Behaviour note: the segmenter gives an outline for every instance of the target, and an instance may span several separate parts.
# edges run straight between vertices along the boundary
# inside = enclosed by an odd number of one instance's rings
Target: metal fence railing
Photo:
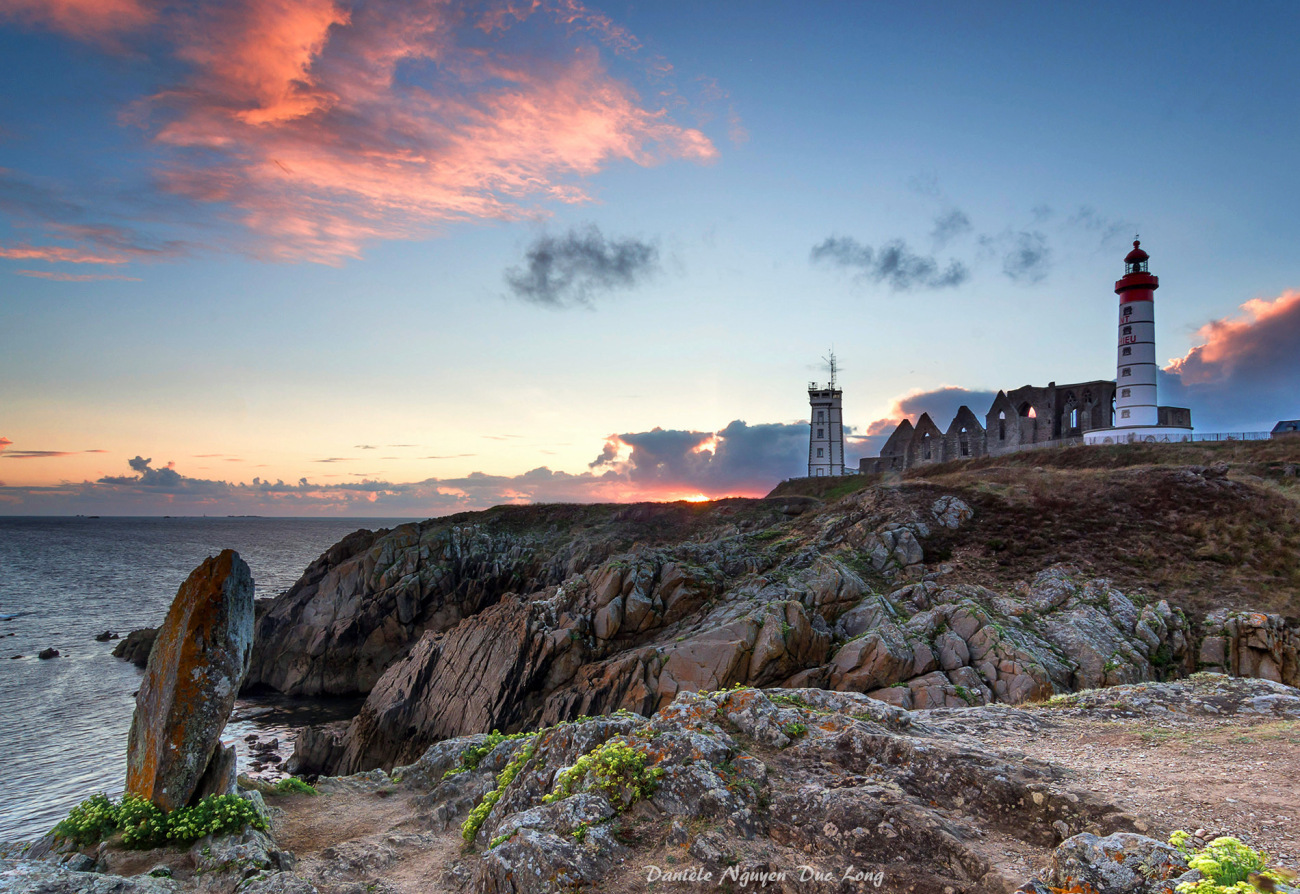
[[[1192,441],[1232,441],[1236,440],[1255,441],[1270,440],[1273,433],[1266,431],[1248,432],[1206,433],[1192,435]]]

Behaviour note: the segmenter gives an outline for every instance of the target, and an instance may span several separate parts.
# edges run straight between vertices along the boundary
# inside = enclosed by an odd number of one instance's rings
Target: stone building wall
[[[961,406],[945,433],[926,413],[914,425],[905,419],[887,440],[878,457],[862,459],[858,470],[864,472],[900,471],[927,464],[1011,453],[1031,446],[1075,439],[1087,431],[1112,426],[1116,383],[1107,379],[1062,385],[1028,386],[998,393],[981,423],[969,407]],[[1190,425],[1190,411],[1179,408],[1161,408],[1162,417],[1187,421],[1167,423]]]

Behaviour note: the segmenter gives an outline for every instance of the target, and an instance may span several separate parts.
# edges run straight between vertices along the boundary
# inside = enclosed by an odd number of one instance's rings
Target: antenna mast
[[[836,387],[838,366],[837,368],[837,360],[832,347],[828,357],[822,357],[823,361],[827,364],[830,374],[829,388],[833,391]]]

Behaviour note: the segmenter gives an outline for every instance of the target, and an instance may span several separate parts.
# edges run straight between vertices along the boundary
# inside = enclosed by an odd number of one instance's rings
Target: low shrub
[[[296,777],[290,776],[279,780],[275,785],[276,792],[284,794],[291,793],[299,793],[314,796],[319,793],[314,787],[302,780]]]
[[[1212,840],[1202,848],[1196,849],[1189,834],[1184,831],[1175,831],[1170,838],[1170,843],[1188,857],[1188,865],[1203,876],[1200,880],[1179,884],[1176,889],[1179,894],[1262,894],[1276,890],[1276,883],[1287,880],[1284,873],[1267,868],[1268,854],[1252,849],[1235,837],[1220,837]]]
[[[588,778],[592,787],[603,792],[620,812],[639,800],[650,797],[664,774],[663,768],[647,767],[648,755],[625,741],[611,739],[577,760],[574,765],[557,774],[555,789],[543,797],[543,803],[552,803],[568,797],[574,793],[579,783]]]
[[[85,848],[121,831],[123,847],[134,849],[148,849],[168,844],[187,845],[204,836],[239,832],[248,826],[262,831],[267,828],[266,822],[251,802],[236,795],[209,795],[194,805],[166,813],[148,800],[132,794],[125,795],[120,802],[114,803],[105,795],[99,793],[72,809],[67,817],[54,827],[52,835]]]

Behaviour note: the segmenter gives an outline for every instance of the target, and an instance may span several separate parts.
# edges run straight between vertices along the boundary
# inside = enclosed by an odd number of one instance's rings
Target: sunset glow
[[[809,469],[808,381],[827,378],[821,359],[833,347],[841,361],[847,465],[875,453],[900,419],[985,409],[998,389],[1114,377],[1113,284],[1136,234],[1160,271],[1161,402],[1192,408],[1198,432],[1259,431],[1299,414],[1300,273],[1295,264],[1294,115],[1294,9],[1266,2],[1227,22],[1212,10],[1089,6],[785,6],[595,6],[573,0],[468,4],[443,0],[182,0],[0,0],[0,357],[0,511],[15,514],[241,514],[426,516],[521,502],[687,500],[759,495]],[[1115,137],[1135,114],[1152,123],[1136,137]],[[1144,64],[1122,61],[1140,42]]]

